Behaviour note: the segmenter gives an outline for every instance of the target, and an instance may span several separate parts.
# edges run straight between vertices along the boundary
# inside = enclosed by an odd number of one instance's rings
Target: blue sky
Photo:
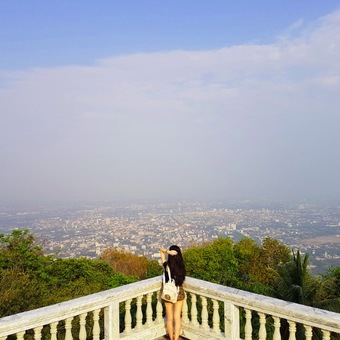
[[[61,0],[59,1],[13,0],[0,2],[0,21],[2,53],[1,62],[1,69],[18,69],[30,67],[53,66],[68,64],[91,64],[97,59],[116,55],[140,52],[155,52],[181,49],[188,50],[202,50],[219,48],[236,44],[257,43],[269,43],[296,23],[302,21],[309,23],[324,15],[340,7],[340,2],[332,0],[323,1],[299,0],[225,1],[158,1],[76,1]]]
[[[340,181],[338,148],[340,144],[338,129],[340,125],[340,1],[334,1],[182,1],[12,1],[0,1],[0,116],[1,120],[0,151],[0,182],[2,203],[89,200],[87,201],[130,199],[164,200],[271,199],[327,199],[340,197]]]

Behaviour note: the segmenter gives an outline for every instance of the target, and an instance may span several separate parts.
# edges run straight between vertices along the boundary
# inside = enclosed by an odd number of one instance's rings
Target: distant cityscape
[[[279,240],[290,248],[310,255],[311,271],[315,274],[322,274],[331,266],[340,266],[340,205],[333,204],[283,203],[268,204],[247,201],[243,202],[213,203],[177,203],[131,204],[81,205],[72,207],[53,209],[44,208],[34,209],[0,209],[0,233],[9,233],[14,229],[27,229],[33,233],[46,254],[53,254],[59,257],[85,257],[96,258],[107,248],[119,249],[152,259],[159,259],[159,247],[178,243],[183,249],[222,237],[230,237],[236,242],[245,237],[252,238],[260,244],[267,237]]]

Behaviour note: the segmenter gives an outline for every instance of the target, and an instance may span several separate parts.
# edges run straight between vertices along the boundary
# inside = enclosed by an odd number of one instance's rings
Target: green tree
[[[47,305],[91,294],[101,291],[137,281],[136,278],[119,273],[113,270],[105,261],[85,258],[72,258],[68,259],[57,259],[51,263],[49,267],[46,270],[46,276],[44,277],[44,281],[49,290],[53,290],[54,294],[48,294],[44,302]]]
[[[270,238],[265,238],[262,245],[263,251],[262,255],[265,266],[268,268],[276,270],[281,266],[291,261],[291,252],[289,248],[285,245],[277,240]]]
[[[278,278],[279,274],[278,274],[282,267],[291,262],[291,250],[285,245],[279,241],[271,238],[265,238],[263,241],[260,261],[262,265],[262,271],[258,273],[257,279],[262,283],[271,289],[275,285]]]
[[[259,265],[261,265],[261,247],[252,239],[248,238],[244,238],[234,245],[234,252],[236,257],[239,262],[239,266],[240,276],[244,282],[253,281],[259,269]]]
[[[312,305],[317,290],[318,284],[317,280],[310,273],[308,269],[309,261],[309,254],[302,256],[299,250],[297,253],[293,252],[293,257],[292,261],[288,262],[280,269],[279,273],[280,275],[276,283],[276,292],[278,297],[284,300],[307,305]]]
[[[45,290],[42,286],[39,281],[40,274],[44,269],[51,258],[43,257],[41,249],[35,242],[34,236],[29,234],[28,230],[14,230],[8,235],[0,234],[0,317],[39,307],[44,297]]]
[[[316,303],[319,308],[326,309],[335,312],[340,313],[340,267],[330,267],[327,271],[323,276],[316,294]]]
[[[26,230],[15,230],[9,235],[0,234],[0,317],[17,313],[75,298],[133,282],[138,279],[115,271],[104,261],[84,258],[76,259],[56,259],[51,256],[45,256],[37,244],[33,235]]]
[[[292,260],[281,267],[279,271],[279,276],[276,282],[275,291],[277,297],[283,300],[297,303],[312,306],[314,305],[317,288],[319,284],[318,280],[311,275],[308,269],[309,261],[309,256],[307,253],[302,257],[300,251],[293,252]],[[283,339],[288,339],[289,335],[289,327],[286,321],[282,321],[281,333]],[[304,339],[304,329],[302,325],[298,324],[297,327],[297,331],[296,335],[297,339]],[[318,334],[314,332],[317,339]]]
[[[216,240],[205,244],[201,246],[195,246],[185,251],[183,255],[186,267],[187,275],[200,279],[224,285],[237,286],[239,282],[237,275],[238,273],[238,262],[235,256],[233,246],[233,241],[229,238],[219,238]]]
[[[242,286],[239,287],[245,290],[250,291],[261,294],[265,294],[267,292],[266,279],[268,272],[263,259],[263,251],[261,247],[257,244],[255,240],[248,238],[242,238],[239,242],[235,244],[234,249],[235,255],[239,263],[239,276]]]
[[[41,307],[41,302],[45,297],[44,295],[45,289],[41,289],[40,283],[30,275],[18,269],[5,269],[0,271],[0,318],[8,315],[17,314],[17,313]]]
[[[147,278],[150,278],[155,277],[161,275],[163,271],[163,267],[160,265],[158,261],[154,260],[148,260],[147,265]]]
[[[0,269],[19,269],[26,272],[35,272],[43,269],[47,261],[52,259],[44,256],[40,246],[36,244],[34,236],[27,230],[14,230],[8,235],[0,234]]]

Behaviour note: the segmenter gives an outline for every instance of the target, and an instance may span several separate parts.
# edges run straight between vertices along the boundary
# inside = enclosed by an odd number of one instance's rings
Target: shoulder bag
[[[171,278],[171,274],[169,266],[167,264],[167,270],[169,278],[169,282],[165,282],[165,270],[163,273],[163,287],[161,297],[165,301],[174,303],[177,302],[177,299],[179,291],[179,287],[176,286],[175,281],[175,280]]]

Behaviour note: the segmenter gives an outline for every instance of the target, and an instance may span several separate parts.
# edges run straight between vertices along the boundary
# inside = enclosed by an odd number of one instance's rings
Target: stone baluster
[[[258,312],[258,313],[260,320],[259,336],[259,340],[266,340],[267,335],[266,328],[266,314]]]
[[[202,296],[201,295],[202,307],[202,313],[201,311],[202,322],[201,326],[205,331],[208,330],[209,330],[208,319],[207,302],[207,301],[206,297]]]
[[[191,303],[192,301],[191,310],[191,324],[194,326],[198,326],[199,324],[197,318],[197,304],[196,306],[197,299],[196,294],[192,293],[191,294]]]
[[[289,340],[296,340],[296,323],[292,321],[288,321],[289,325]]]
[[[100,309],[98,309],[93,311],[93,340],[100,340],[100,330],[99,319],[99,315]]]
[[[278,317],[273,317],[274,323],[274,329],[273,340],[281,340],[281,336],[280,329],[281,325],[280,318]]]
[[[213,329],[212,329],[214,333],[219,334],[220,332],[220,322],[219,309],[219,305],[217,300],[212,300],[213,304]]]
[[[120,332],[120,315],[119,308],[120,304],[117,300],[117,302],[111,303],[108,306],[104,307],[104,339],[114,339],[119,338]]]
[[[129,299],[125,301],[125,320],[124,318],[125,326],[124,333],[127,334],[128,334],[131,332],[132,326],[131,306],[132,299]]]
[[[239,307],[235,306],[234,304],[229,302],[225,302],[224,305],[225,330],[225,332],[226,337],[233,339],[239,339],[240,335],[240,324]]]
[[[71,317],[72,318],[67,318],[65,321],[65,340],[71,340],[73,339],[71,330],[72,328],[72,322],[73,318]]]
[[[19,332],[15,335],[17,336],[17,340],[24,340],[25,331],[21,331],[23,332]],[[2,337],[4,338],[0,338],[3,340],[7,339],[7,337]]]
[[[142,320],[143,316],[142,311],[142,301],[143,295],[139,296],[137,298],[136,306],[137,304],[136,319],[136,330],[140,330],[142,327]]]
[[[146,299],[147,303],[146,314],[146,324],[147,326],[151,326],[153,322],[153,318],[152,301],[152,297],[153,293],[148,293]]]
[[[251,323],[252,318],[252,314],[251,310],[247,309],[245,309],[245,317],[246,321],[245,326],[245,340],[251,340],[252,338],[252,321]]]
[[[34,328],[34,339],[36,340],[40,340],[41,338],[41,334],[42,336],[41,332],[43,327],[41,326]]]
[[[158,293],[156,309],[156,319],[157,323],[161,323],[163,320],[163,307],[161,302],[160,293],[159,291]]]
[[[57,340],[57,328],[58,322],[54,322],[50,324],[50,330],[51,340]]]
[[[185,299],[183,303],[182,312],[182,320],[184,324],[190,323],[189,322],[188,313],[188,308],[187,299]]]
[[[323,338],[321,339],[326,340],[330,340],[330,332],[325,330],[322,330]]]
[[[79,336],[79,340],[86,340],[86,329],[85,327],[86,323],[86,319],[87,313],[84,313],[80,315],[80,319],[79,323],[80,327]]]
[[[307,325],[304,325],[305,331],[305,340],[312,340],[312,327]]]

